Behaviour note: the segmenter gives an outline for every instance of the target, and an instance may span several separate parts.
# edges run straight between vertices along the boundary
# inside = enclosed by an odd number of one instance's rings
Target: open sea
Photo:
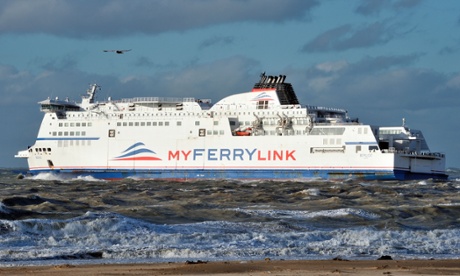
[[[449,181],[439,182],[430,180],[416,181],[363,181],[359,180],[337,181],[316,180],[288,181],[251,181],[217,180],[175,182],[160,180],[146,180],[128,179],[120,181],[102,181],[89,178],[64,179],[54,175],[46,174],[18,179],[18,170],[2,169],[0,173],[0,266],[112,263],[141,263],[199,261],[262,260],[266,258],[281,260],[324,260],[336,258],[355,260],[375,260],[382,256],[390,256],[394,259],[460,259],[460,169],[449,169]]]

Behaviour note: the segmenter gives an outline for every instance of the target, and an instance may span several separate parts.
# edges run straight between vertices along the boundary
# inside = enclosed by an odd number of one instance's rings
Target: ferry
[[[49,98],[38,103],[44,115],[35,143],[26,150],[19,151],[15,157],[27,159],[30,174],[49,173],[76,176],[91,176],[98,179],[121,179],[126,178],[183,180],[204,179],[268,179],[273,180],[340,179],[393,180],[428,179],[446,179],[445,154],[437,152],[431,152],[421,130],[407,128],[404,121],[400,126],[379,126],[362,123],[357,119],[350,118],[347,111],[343,109],[300,104],[291,84],[286,82],[286,75],[267,75],[263,73],[251,91],[227,96],[214,104],[208,99],[152,97],[140,97],[116,100],[95,101],[96,94],[101,88],[93,83],[79,102]]]

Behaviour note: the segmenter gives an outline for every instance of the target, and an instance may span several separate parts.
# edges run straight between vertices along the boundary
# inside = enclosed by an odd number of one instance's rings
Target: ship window
[[[224,134],[224,130],[219,130],[219,134],[222,135]]]
[[[211,130],[207,130],[207,135],[212,135],[212,131]]]
[[[159,126],[163,126],[163,122],[159,122],[158,124]]]
[[[58,135],[56,134],[58,133],[54,131],[52,134],[54,136]]]
[[[88,127],[91,127],[92,125],[91,121],[90,123],[89,121],[87,124]]]
[[[76,127],[80,127],[80,123],[76,123]]]
[[[165,126],[169,126],[169,122],[165,122]]]
[[[86,132],[84,131],[81,132],[82,136],[86,136]]]
[[[86,123],[84,121],[82,124],[82,127],[86,127]]]
[[[153,122],[152,124],[153,126],[157,126],[157,122]]]
[[[127,122],[123,122],[123,126],[127,126]]]
[[[68,127],[68,123],[64,123],[64,126],[67,127]]]
[[[326,128],[316,127],[311,130],[310,135],[341,135],[344,133],[345,129],[344,127],[330,128]]]
[[[64,134],[64,136],[68,136],[69,135],[68,131],[65,131]]]
[[[147,126],[151,126],[151,122],[147,122]]]
[[[62,132],[60,130],[58,133],[58,136],[62,136]]]
[[[218,135],[218,131],[216,130],[214,130],[213,133],[213,135]]]
[[[141,122],[141,126],[145,126],[145,122]]]
[[[181,126],[182,124],[182,122],[181,121],[177,121],[176,124],[177,126]]]
[[[361,150],[361,146],[356,146],[356,152],[360,152]]]
[[[327,145],[328,144],[328,140],[329,139],[325,138],[323,140],[323,145]]]
[[[70,136],[74,136],[74,132],[72,130],[70,133]]]
[[[117,122],[117,126],[121,126],[121,122]]]
[[[217,126],[219,122],[218,121],[214,121],[214,125]]]
[[[51,152],[51,148],[47,148],[47,151],[50,152]]]
[[[59,123],[59,127],[62,127],[63,125],[63,123]]]
[[[195,126],[199,126],[200,124],[200,122],[199,121],[195,121]]]
[[[133,126],[133,122],[129,122],[129,126]]]
[[[70,123],[70,127],[74,127],[74,123]]]
[[[139,122],[135,122],[135,126],[139,126]]]
[[[80,136],[80,131],[76,131],[76,136]]]
[[[267,109],[268,107],[268,101],[258,101],[257,108],[258,109]]]

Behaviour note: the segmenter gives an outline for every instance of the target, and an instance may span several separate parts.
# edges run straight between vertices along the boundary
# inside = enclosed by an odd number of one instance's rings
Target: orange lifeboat
[[[236,133],[236,136],[250,136],[252,132],[252,128],[246,128],[246,129],[234,132]]]

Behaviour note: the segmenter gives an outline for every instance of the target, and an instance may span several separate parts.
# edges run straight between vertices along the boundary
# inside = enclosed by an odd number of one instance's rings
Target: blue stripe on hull
[[[29,172],[34,175],[44,172],[75,176],[91,176],[98,179],[121,179],[131,177],[146,179],[173,179],[177,180],[200,179],[276,179],[280,180],[285,179],[310,179],[314,178],[331,179],[354,179],[377,180],[412,180],[433,178],[434,179],[447,179],[447,175],[443,174],[437,174],[413,173],[401,170],[387,171],[365,170],[55,170],[36,170]]]

